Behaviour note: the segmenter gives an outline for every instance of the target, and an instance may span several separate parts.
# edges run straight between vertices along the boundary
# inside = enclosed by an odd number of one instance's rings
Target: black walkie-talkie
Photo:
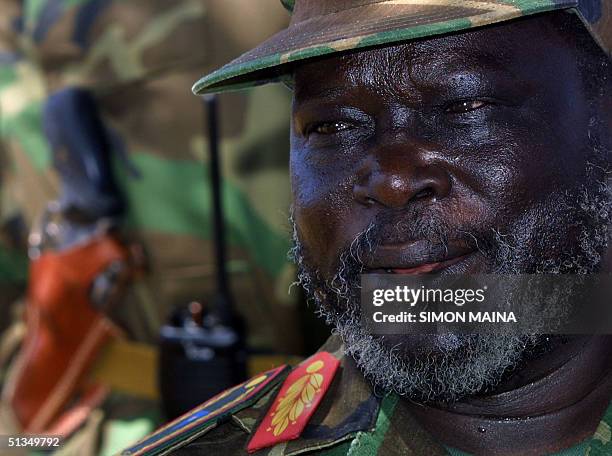
[[[212,195],[213,221],[217,289],[214,297],[208,305],[195,301],[175,313],[169,323],[161,329],[160,360],[160,384],[163,409],[168,419],[176,417],[198,405],[218,393],[246,379],[246,353],[243,321],[235,311],[233,298],[231,294],[226,266],[226,247],[221,193],[222,189],[220,165],[217,97],[211,95],[203,98],[207,114],[210,157],[210,175]]]

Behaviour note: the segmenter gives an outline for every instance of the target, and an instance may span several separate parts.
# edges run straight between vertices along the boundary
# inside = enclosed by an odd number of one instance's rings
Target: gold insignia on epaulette
[[[307,374],[301,377],[290,386],[286,393],[280,400],[273,415],[271,426],[267,430],[272,431],[275,436],[279,435],[286,429],[290,422],[293,425],[303,412],[305,407],[310,407],[316,395],[320,392],[324,377],[319,372],[324,366],[324,362],[320,360],[316,360],[309,365],[306,369]]]
[[[281,387],[279,392],[272,405],[258,427],[255,433],[247,445],[247,451],[251,453],[278,443],[298,438],[329,388],[339,365],[339,361],[332,354],[323,351],[316,354],[296,367],[289,375]]]

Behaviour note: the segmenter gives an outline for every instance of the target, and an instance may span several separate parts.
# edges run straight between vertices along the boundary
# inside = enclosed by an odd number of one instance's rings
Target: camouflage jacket
[[[52,163],[52,154],[42,129],[42,107],[49,94],[69,86],[87,89],[95,96],[100,116],[114,142],[113,159],[115,177],[128,207],[122,230],[146,248],[149,273],[129,290],[125,305],[117,306],[113,319],[126,330],[132,340],[155,344],[160,325],[172,310],[195,299],[210,300],[216,289],[208,165],[208,147],[202,102],[187,89],[200,74],[280,29],[287,19],[280,3],[271,0],[268,21],[246,27],[233,19],[237,1],[217,0],[76,0],[0,0],[0,160],[0,224],[19,214],[28,230],[50,201],[58,196],[60,184]],[[296,353],[301,350],[296,311],[297,300],[286,292],[294,276],[294,267],[285,257],[290,245],[286,216],[290,195],[288,168],[289,92],[281,87],[266,87],[249,94],[230,94],[220,99],[220,149],[223,157],[224,199],[230,281],[241,314],[247,322],[249,345],[262,352]],[[18,256],[4,249],[0,230],[0,275],[6,270],[19,274],[19,282],[25,282],[26,252]],[[257,6],[243,6],[245,20]]]
[[[392,394],[380,397],[374,393],[369,385],[350,359],[345,356],[342,344],[337,337],[332,336],[320,351],[328,351],[341,362],[331,384],[298,439],[283,442],[250,453],[259,456],[285,456],[303,454],[313,454],[329,456],[352,455],[418,456],[427,455],[469,456],[464,452],[444,446],[423,429],[410,412],[407,402]],[[277,398],[287,376],[286,372],[272,372],[269,376],[274,377],[261,393],[250,396],[239,395],[233,388],[225,397],[219,395],[219,401],[212,400],[176,421],[165,426],[138,444],[124,451],[122,455],[229,455],[248,454],[247,447],[254,438],[254,434],[261,428],[266,416],[273,411],[280,413]],[[593,436],[578,445],[556,454],[555,456],[602,455],[612,455],[611,433],[612,405],[606,412]],[[242,402],[227,409],[228,413],[210,418],[220,409],[219,404],[234,394]],[[189,429],[196,420],[201,420],[201,424]],[[308,359],[300,365],[308,364]],[[268,427],[267,432],[275,430]]]

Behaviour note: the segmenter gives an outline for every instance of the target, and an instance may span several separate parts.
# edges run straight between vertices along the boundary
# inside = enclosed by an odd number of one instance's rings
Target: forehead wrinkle
[[[413,63],[411,67],[411,77],[414,84],[420,87],[427,87],[439,80],[474,71],[478,73],[485,74],[489,72],[506,73],[511,77],[517,77],[512,72],[512,51],[514,47],[508,44],[503,34],[498,33],[498,29],[481,30],[459,35],[444,37],[415,43],[413,51]],[[491,36],[492,31],[495,36]]]
[[[298,104],[319,99],[324,99],[335,98],[341,96],[350,90],[355,84],[345,75],[351,72],[354,66],[350,55],[341,54],[319,59],[297,65],[294,71],[294,80],[295,84],[294,93],[294,101]]]
[[[350,64],[350,71],[346,72],[350,86],[365,88],[374,93],[390,95],[397,97],[417,99],[418,95],[411,75],[412,59],[412,43],[403,43],[399,45],[376,48],[364,52],[359,56],[352,56],[352,60],[347,62],[347,69]]]
[[[414,84],[410,80],[409,62],[411,57],[409,43],[399,46],[389,46],[340,55],[301,65],[296,68],[294,99],[298,105],[319,99],[330,99],[337,98],[364,90],[378,95],[387,94],[406,96],[407,88],[414,88]],[[335,71],[328,70],[333,67]]]
[[[323,98],[341,91],[347,93],[354,89],[366,89],[373,93],[389,95],[403,99],[409,103],[418,103],[421,97],[420,89],[428,89],[432,82],[451,74],[465,70],[478,69],[482,72],[489,70],[504,70],[508,65],[509,59],[507,53],[499,50],[499,43],[490,50],[477,43],[490,41],[490,37],[482,36],[481,31],[460,35],[453,35],[418,41],[402,43],[335,56],[318,63],[324,67],[326,71],[319,71],[316,76],[317,80],[323,82],[323,89],[316,84],[305,84],[307,89],[314,85],[316,90],[299,91],[296,98],[303,99],[305,95],[311,98],[318,97]],[[328,68],[336,68],[331,73]],[[326,77],[320,78],[323,73]]]
[[[308,103],[309,101],[326,100],[338,98],[346,92],[346,87],[342,86],[325,86],[321,87],[315,86],[309,90],[304,90],[304,87],[312,87],[309,85],[300,85],[300,90],[294,90],[294,99],[298,105],[299,104]]]
[[[365,89],[378,94],[392,95],[417,102],[422,90],[428,91],[435,81],[468,72],[476,71],[483,75],[491,72],[504,73],[509,77],[520,81],[521,60],[526,57],[533,59],[542,53],[542,58],[546,58],[546,49],[542,48],[543,43],[548,41],[539,39],[543,36],[558,35],[549,24],[548,16],[515,20],[506,24],[492,26],[451,35],[429,38],[382,47],[343,54],[322,60],[317,63],[319,71],[311,72],[309,78],[301,81],[316,80],[314,84],[303,84],[307,86],[323,87],[335,87],[349,93],[359,89]],[[534,48],[528,52],[516,44],[526,36],[533,36]],[[296,98],[302,98],[301,90]]]

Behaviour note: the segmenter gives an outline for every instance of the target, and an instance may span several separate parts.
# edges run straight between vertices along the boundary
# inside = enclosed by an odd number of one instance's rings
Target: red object
[[[284,442],[296,439],[300,436],[333,380],[340,362],[328,352],[319,352],[303,362],[291,372],[283,384],[271,407],[248,444],[247,449],[250,453]]]
[[[23,432],[38,433],[45,431],[59,415],[81,384],[100,351],[113,335],[117,335],[118,331],[105,316],[91,305],[89,295],[93,279],[114,261],[126,261],[128,254],[124,247],[113,237],[106,235],[62,252],[45,252],[31,264],[26,314],[27,334],[3,392],[4,399],[10,403]]]

